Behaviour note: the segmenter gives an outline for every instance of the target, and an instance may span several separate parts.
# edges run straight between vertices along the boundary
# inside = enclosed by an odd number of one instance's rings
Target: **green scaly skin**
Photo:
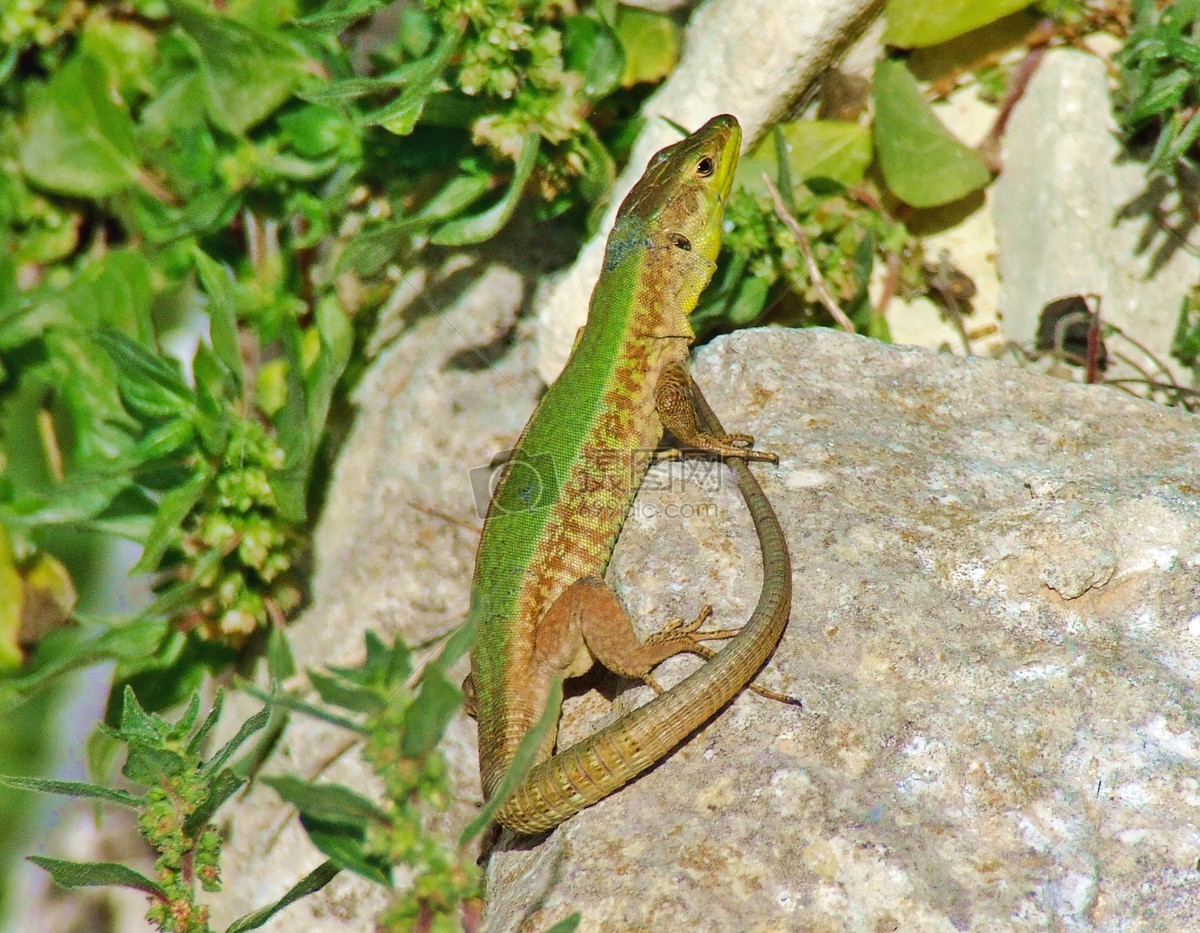
[[[501,807],[496,820],[518,833],[543,832],[603,798],[664,757],[751,681],[781,638],[790,605],[790,560],[779,523],[745,461],[775,457],[747,449],[750,438],[725,433],[686,373],[693,333],[687,319],[716,266],[725,203],[729,195],[742,135],[735,117],[722,114],[690,136],[658,153],[620,207],[586,322],[563,373],[548,390],[523,432],[487,515],[477,556],[471,608],[480,621],[468,690],[474,695],[484,793],[490,798],[501,783],[523,737],[543,717],[554,680],[583,674],[596,659],[619,673],[651,680],[649,669],[675,652],[711,653],[697,644],[695,626],[672,625],[642,644],[603,579],[614,545],[665,427],[684,445],[727,458],[750,510],[764,555],[764,584],[758,606],[745,627],[699,670],[656,699],[552,758],[554,734],[539,751],[539,762]]]

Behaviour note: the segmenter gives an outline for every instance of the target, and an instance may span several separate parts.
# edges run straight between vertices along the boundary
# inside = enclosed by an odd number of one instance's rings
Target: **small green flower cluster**
[[[207,495],[193,514],[182,548],[186,556],[193,559],[214,549],[223,553],[222,559],[198,577],[202,591],[189,616],[187,627],[197,626],[202,635],[238,645],[273,618],[282,618],[300,603],[301,593],[290,572],[304,541],[294,524],[281,517],[269,481],[269,472],[282,468],[285,454],[258,421],[242,418],[234,423],[221,468]]]
[[[205,892],[221,891],[219,861],[221,840],[214,824],[206,824],[193,838],[185,829],[186,820],[209,795],[207,780],[198,781],[200,759],[193,754],[190,772],[169,777],[159,786],[150,788],[146,795],[145,807],[137,818],[140,833],[161,853],[155,863],[156,878],[167,894],[167,900],[153,903],[147,913],[147,919],[169,933],[208,933],[208,908],[194,902],[193,879],[199,880]]]
[[[904,282],[913,276],[906,273],[919,267],[919,250],[913,250],[914,240],[903,225],[878,210],[866,207],[842,193],[819,196],[800,186],[796,192],[796,222],[807,238],[820,275],[836,302],[848,305],[863,297],[874,256],[901,255],[901,275]],[[773,291],[781,288],[799,298],[805,315],[820,314],[821,296],[809,268],[810,262],[793,230],[778,216],[768,198],[739,191],[731,198],[726,214],[725,249],[745,262],[746,276],[770,282]]]
[[[396,738],[410,719],[409,703],[392,703],[370,726],[362,756],[385,781],[385,811],[390,818],[389,825],[372,827],[366,848],[392,865],[409,866],[416,873],[411,887],[378,918],[381,931],[405,931],[417,928],[452,931],[461,929],[455,910],[479,894],[479,871],[470,857],[447,846],[425,826],[421,809],[443,810],[451,803],[450,786],[444,757],[438,751],[416,759],[405,757]]]
[[[562,34],[553,22],[562,5],[554,2],[519,3],[508,0],[487,3],[482,0],[429,0],[427,7],[448,30],[466,23],[456,81],[459,91],[470,97],[492,98],[494,110],[476,120],[472,127],[475,143],[487,145],[511,159],[518,157],[525,139],[534,132],[553,145],[566,144],[565,159],[575,155],[572,167],[580,173],[584,165],[571,141],[582,132],[587,105],[579,75],[564,68]],[[503,100],[507,106],[494,107]]]

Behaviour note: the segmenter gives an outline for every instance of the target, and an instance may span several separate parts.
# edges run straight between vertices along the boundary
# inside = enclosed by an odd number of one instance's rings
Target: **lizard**
[[[783,531],[746,461],[778,461],[775,454],[753,449],[751,436],[725,433],[690,377],[689,352],[695,335],[687,318],[715,269],[726,202],[730,194],[741,141],[739,121],[725,113],[657,154],[619,207],[588,312],[566,366],[538,403],[501,475],[485,518],[472,581],[472,610],[480,622],[464,692],[478,723],[480,770],[485,797],[493,797],[523,738],[546,712],[554,683],[583,674],[597,661],[618,674],[644,680],[660,694],[574,746],[553,755],[556,725],[537,749],[536,764],[496,812],[496,821],[521,835],[545,831],[612,793],[665,756],[751,682],[782,636],[790,610],[791,566]],[[643,642],[604,576],[613,547],[665,429],[680,445],[658,455],[681,456],[681,449],[726,460],[750,509],[762,551],[765,578],[759,604],[742,630],[699,632],[712,611],[707,605],[690,623],[677,618]],[[650,671],[666,658],[686,651],[709,659],[700,669],[663,693]],[[717,653],[699,643],[712,638],[732,639]]]

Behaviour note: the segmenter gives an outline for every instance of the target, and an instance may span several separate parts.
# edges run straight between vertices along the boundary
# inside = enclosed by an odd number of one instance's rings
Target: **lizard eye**
[[[704,156],[697,164],[696,170],[698,175],[702,178],[706,178],[712,175],[714,168],[714,163],[712,157]]]
[[[673,245],[678,248],[685,251],[689,251],[693,248],[691,242],[685,235],[674,233],[671,238]]]

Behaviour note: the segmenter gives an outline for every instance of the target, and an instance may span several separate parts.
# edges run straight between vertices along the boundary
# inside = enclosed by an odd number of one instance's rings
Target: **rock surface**
[[[804,698],[802,711],[746,693],[663,764],[541,841],[503,841],[491,864],[486,930],[541,930],[578,909],[584,930],[1105,930],[1194,928],[1200,921],[1200,738],[1195,687],[1200,674],[1200,421],[1100,388],[1071,385],[981,360],[963,360],[818,330],[740,332],[701,351],[694,371],[728,430],[751,432],[782,461],[755,469],[785,524],[796,570],[792,622],[761,682]],[[321,533],[316,603],[292,634],[301,665],[357,661],[366,627],[424,642],[456,623],[466,608],[476,525],[466,472],[515,439],[537,393],[528,343],[519,339],[489,367],[469,365],[468,334],[486,345],[510,330],[522,294],[517,276],[492,269],[441,314],[422,317],[381,359],[361,389],[362,415],[339,468]],[[756,599],[761,571],[744,506],[732,488],[704,489],[662,473],[640,495],[609,576],[645,632],[711,601],[722,627],[743,620]],[[222,908],[232,916],[276,896],[319,859],[272,792],[259,788],[233,813]],[[265,930],[370,931],[380,889],[344,876],[275,919]],[[315,774],[363,789],[376,785],[338,736],[297,718],[273,769]],[[580,737],[648,693],[601,676],[566,705],[563,740]],[[463,719],[452,727],[449,755],[461,797],[444,828],[460,827],[479,798],[471,724]],[[659,673],[670,684],[695,662],[680,658]]]
[[[805,699],[800,711],[745,693],[677,753],[626,789],[576,817],[532,849],[516,843],[493,857],[486,931],[538,931],[580,909],[583,930],[1124,930],[1197,928],[1200,923],[1200,707],[1194,691],[1200,674],[1200,421],[1101,389],[1071,385],[976,359],[964,360],[817,331],[757,331],[720,340],[700,353],[695,371],[728,429],[749,431],[782,462],[756,470],[782,518],[793,552],[796,591],[790,627],[761,681]],[[711,600],[720,626],[745,617],[758,593],[756,546],[734,490],[703,493],[690,487],[642,491],[610,574],[633,615],[654,628]],[[666,664],[667,684],[695,661]]]

